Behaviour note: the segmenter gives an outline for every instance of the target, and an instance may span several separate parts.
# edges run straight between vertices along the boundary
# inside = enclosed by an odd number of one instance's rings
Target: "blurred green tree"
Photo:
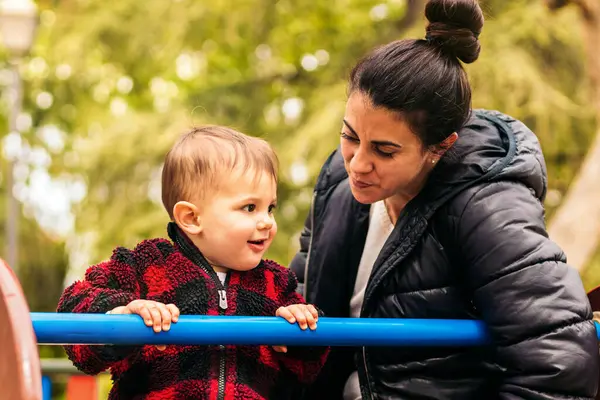
[[[59,126],[65,146],[53,156],[49,171],[55,177],[85,183],[85,197],[74,205],[75,237],[70,240],[69,252],[89,255],[75,263],[78,267],[107,258],[116,245],[131,246],[143,238],[163,235],[168,216],[160,204],[159,180],[162,157],[176,136],[192,124],[219,123],[268,139],[280,154],[282,170],[278,216],[280,232],[268,255],[285,265],[297,249],[297,236],[309,208],[314,180],[324,159],[335,148],[344,108],[346,75],[358,58],[375,45],[404,37],[424,37],[422,10],[425,1],[381,0],[336,0],[324,3],[302,0],[259,0],[196,2],[190,0],[137,2],[132,0],[108,3],[89,0],[41,2],[47,8],[42,15],[43,25],[33,58],[27,68],[28,104],[34,128],[47,125]],[[482,36],[483,51],[480,60],[467,67],[474,87],[474,106],[499,109],[525,121],[539,136],[548,160],[551,190],[548,200],[549,215],[553,214],[590,144],[594,133],[594,109],[589,101],[589,89],[584,80],[584,46],[576,38],[582,23],[575,8],[552,14],[542,2],[482,0],[487,19]],[[37,103],[40,93],[52,93],[52,105],[41,109]],[[81,268],[70,276],[81,276]]]

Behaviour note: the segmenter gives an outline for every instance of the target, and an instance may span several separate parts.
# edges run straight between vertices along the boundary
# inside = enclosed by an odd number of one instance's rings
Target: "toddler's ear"
[[[180,201],[174,205],[173,212],[174,219],[177,225],[185,232],[192,235],[197,235],[202,232],[202,227],[199,209],[192,203],[184,201]]]

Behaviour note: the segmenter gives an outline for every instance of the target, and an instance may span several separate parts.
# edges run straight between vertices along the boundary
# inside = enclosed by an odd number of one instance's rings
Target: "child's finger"
[[[172,318],[172,322],[175,323],[176,323],[180,315],[180,310],[173,304],[167,304],[166,306],[169,311],[171,312]]]
[[[293,307],[292,312],[297,322],[301,329],[303,329],[303,330],[307,328],[307,322],[306,315],[303,308],[298,307]]]
[[[156,307],[160,313],[162,321],[162,330],[167,332],[170,328],[172,319],[172,315],[169,309],[165,305],[161,303],[156,303]]]
[[[309,304],[307,307],[310,312],[313,316],[315,320],[318,320],[319,314],[317,310],[313,305]]]
[[[272,346],[274,350],[274,351],[283,353],[287,353],[287,346]]]
[[[276,316],[282,317],[290,323],[295,323],[296,321],[295,317],[289,309],[285,307],[280,307],[276,312]]]
[[[147,307],[142,307],[135,309],[136,308],[131,309],[132,313],[140,315],[143,319],[145,324],[150,328],[153,324],[153,319],[152,315],[150,311]]]
[[[316,321],[313,315],[307,307],[304,311],[306,318],[308,326],[311,330],[315,330],[317,326]]]
[[[162,318],[161,313],[158,308],[154,305],[150,304],[149,303],[146,307],[149,311],[151,315],[153,323],[153,330],[157,333],[161,331],[162,322]]]

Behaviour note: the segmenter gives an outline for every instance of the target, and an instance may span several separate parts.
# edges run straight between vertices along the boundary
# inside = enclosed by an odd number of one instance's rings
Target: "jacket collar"
[[[184,233],[177,225],[175,222],[169,222],[167,226],[167,231],[170,238],[183,255],[196,265],[201,268],[211,277],[218,288],[222,289],[223,285],[212,267],[208,262],[201,252],[189,238]]]

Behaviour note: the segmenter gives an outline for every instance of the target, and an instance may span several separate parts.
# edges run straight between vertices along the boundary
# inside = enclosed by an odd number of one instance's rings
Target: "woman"
[[[318,305],[329,317],[482,319],[488,325],[494,345],[483,347],[453,348],[384,348],[334,349],[311,398],[350,399],[591,399],[596,395],[598,374],[598,346],[590,306],[577,271],[567,266],[564,252],[546,236],[543,203],[546,192],[546,169],[540,146],[534,134],[524,124],[498,112],[471,111],[471,90],[462,64],[477,60],[484,16],[475,0],[432,0],[425,6],[428,23],[426,40],[400,40],[376,49],[357,64],[351,72],[347,105],[341,133],[341,145],[324,164],[315,188],[314,200],[301,240],[301,249],[290,264],[303,284],[306,301]]]

